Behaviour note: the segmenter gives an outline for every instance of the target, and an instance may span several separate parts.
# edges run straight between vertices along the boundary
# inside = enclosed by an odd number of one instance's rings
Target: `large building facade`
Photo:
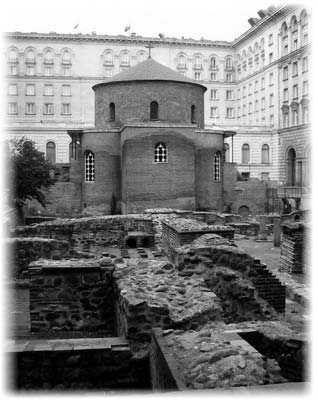
[[[95,107],[93,85],[109,81],[118,73],[126,70],[145,60],[148,54],[147,46],[152,45],[152,58],[183,76],[204,85],[207,89],[204,95],[204,123],[209,129],[219,131],[232,130],[238,133],[225,141],[225,161],[235,163],[243,178],[256,178],[275,181],[284,188],[309,186],[310,135],[309,96],[309,78],[311,30],[311,12],[298,5],[285,5],[276,8],[272,7],[258,12],[259,18],[249,18],[251,28],[231,42],[169,38],[162,36],[155,38],[142,37],[135,34],[115,36],[78,34],[60,34],[52,32],[47,34],[14,32],[6,34],[7,46],[5,57],[8,91],[7,99],[8,107],[7,131],[11,135],[32,138],[51,161],[58,163],[69,163],[71,151],[69,130],[81,130],[94,127],[95,121]]]

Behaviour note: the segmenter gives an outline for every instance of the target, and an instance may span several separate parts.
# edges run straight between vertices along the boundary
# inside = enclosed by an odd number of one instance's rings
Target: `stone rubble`
[[[119,306],[121,310],[120,314],[123,318],[120,324],[129,337],[136,339],[142,337],[146,339],[149,338],[151,328],[157,326],[165,328],[180,328],[185,329],[196,328],[212,320],[219,320],[223,317],[220,301],[214,293],[206,287],[203,279],[198,277],[193,278],[179,276],[173,265],[166,261],[151,260],[147,261],[140,261],[133,259],[116,262],[114,274],[115,285],[117,289]]]
[[[194,331],[182,332],[175,331],[164,333],[167,345],[175,360],[181,377],[188,389],[205,389],[226,388],[240,386],[245,386],[260,385],[286,382],[286,380],[281,374],[280,368],[276,360],[265,358],[246,342],[243,340],[235,340],[231,341],[224,332],[225,331],[221,324],[217,329],[215,324],[213,329],[208,328],[195,332]]]

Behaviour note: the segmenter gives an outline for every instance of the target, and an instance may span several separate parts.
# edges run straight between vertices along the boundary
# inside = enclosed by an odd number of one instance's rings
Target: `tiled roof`
[[[133,67],[126,70],[115,75],[104,83],[93,86],[96,87],[110,83],[128,81],[149,81],[147,80],[156,81],[168,81],[181,82],[193,84],[198,85],[205,89],[205,87],[197,82],[183,76],[177,72],[165,66],[150,58],[147,59],[147,60],[140,63]]]

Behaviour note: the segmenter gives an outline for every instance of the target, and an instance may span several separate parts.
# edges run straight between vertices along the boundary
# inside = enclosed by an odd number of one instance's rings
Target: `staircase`
[[[277,312],[281,313],[285,313],[285,286],[280,283],[279,279],[275,277],[265,264],[261,264],[257,259],[252,269],[249,274],[250,278],[258,292],[259,296],[268,302]]]

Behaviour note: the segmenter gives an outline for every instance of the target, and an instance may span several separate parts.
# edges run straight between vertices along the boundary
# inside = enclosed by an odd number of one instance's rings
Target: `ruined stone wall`
[[[69,256],[69,250],[70,246],[69,242],[52,239],[33,237],[28,237],[24,238],[14,238],[6,239],[5,244],[5,248],[7,252],[8,261],[7,276],[12,279],[24,279],[28,277],[28,267],[31,262],[41,258],[52,259],[61,259]]]
[[[15,349],[13,345],[8,356],[15,367],[16,373],[12,380],[13,385],[11,389],[58,390],[75,390],[130,389],[150,389],[147,365],[147,359],[135,359],[126,341],[119,338],[90,338],[88,342],[86,339],[79,339],[36,341],[28,341],[28,349]]]
[[[218,321],[222,319],[222,312],[219,299],[211,290],[207,288],[202,278],[197,278],[179,275],[172,264],[166,261],[160,261],[154,260],[144,261],[136,259],[118,261],[114,273],[114,283],[116,304],[117,326],[117,335],[141,342],[149,342],[152,328],[156,327],[180,329],[196,329],[210,321]]]
[[[174,248],[192,243],[196,239],[201,236],[208,233],[217,234],[227,239],[232,240],[234,237],[234,228],[228,226],[216,225],[206,225],[196,222],[198,221],[187,219],[179,219],[172,224],[162,221],[162,247],[166,254],[173,254]]]
[[[93,245],[101,245],[106,246],[117,245],[121,245],[122,241],[129,231],[141,231],[153,234],[153,225],[151,219],[141,215],[137,215],[131,216],[127,215],[110,216],[74,219],[58,219],[54,221],[31,226],[17,227],[13,234],[18,237],[34,237],[32,236],[51,238],[68,241],[73,245],[82,245],[85,243],[89,243]]]
[[[78,331],[87,332],[103,331],[105,335],[112,336],[115,330],[114,299],[112,280],[112,267],[109,259],[105,258],[98,263],[94,261],[65,260],[56,262],[43,260],[35,262],[29,267],[30,281],[30,310],[31,332],[74,332]]]
[[[266,266],[243,251],[235,247],[224,245],[212,245],[208,246],[186,246],[170,251],[170,259],[181,274],[193,275],[198,274],[203,277],[208,286],[212,290],[222,299],[226,317],[230,319],[234,318],[251,319],[256,318],[263,319],[272,316],[271,312],[263,301],[264,300],[278,312],[284,312],[285,308],[285,286],[282,285],[277,278],[273,276]]]
[[[155,328],[152,330],[151,341],[149,348],[149,362],[150,368],[151,386],[153,391],[178,390],[183,390],[186,388],[179,376],[176,365],[169,349],[166,345],[163,335],[163,331],[159,328]]]

